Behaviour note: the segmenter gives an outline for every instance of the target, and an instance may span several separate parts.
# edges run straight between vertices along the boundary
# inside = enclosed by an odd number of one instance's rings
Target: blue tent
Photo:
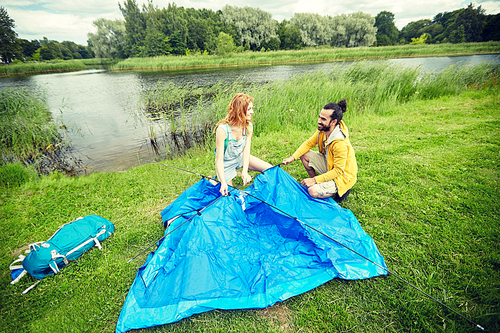
[[[279,167],[274,167],[257,176],[252,185],[244,191],[233,190],[230,196],[220,198],[219,185],[214,186],[204,179],[190,187],[161,213],[164,222],[168,227],[165,233],[171,232],[148,257],[145,264],[140,268],[128,294],[118,320],[116,332],[121,332],[175,322],[195,314],[216,309],[235,309],[264,308],[312,289],[334,278],[351,279],[363,279],[386,274],[386,266],[372,238],[365,233],[351,211],[342,208],[331,199],[313,199],[307,193],[306,189]],[[361,256],[365,257],[381,266],[376,265]]]

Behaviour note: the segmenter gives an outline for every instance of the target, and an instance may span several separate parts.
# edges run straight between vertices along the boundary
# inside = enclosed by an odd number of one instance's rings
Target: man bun
[[[342,100],[337,103],[342,111],[342,113],[345,113],[347,109],[347,107],[346,100],[344,99]]]

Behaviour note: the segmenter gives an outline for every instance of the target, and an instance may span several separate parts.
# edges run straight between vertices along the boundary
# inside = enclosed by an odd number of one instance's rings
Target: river
[[[192,84],[199,86],[213,84],[219,81],[230,82],[242,77],[253,82],[268,82],[278,80],[285,80],[290,76],[320,69],[327,70],[340,63],[323,63],[319,64],[267,66],[236,68],[172,71],[134,71],[112,72],[100,69],[66,73],[35,75],[0,79],[0,88],[4,89],[8,87],[34,89],[43,88],[47,95],[48,104],[54,118],[64,123],[68,129],[64,133],[73,148],[74,158],[80,161],[83,173],[121,171],[165,157],[165,153],[155,151],[151,146],[149,132],[151,121],[140,115],[138,102],[142,93],[155,87],[159,80],[166,82],[171,81],[178,85]],[[405,66],[420,66],[423,71],[437,71],[457,63],[461,65],[488,62],[500,63],[500,55],[476,55],[460,57],[438,57],[383,60],[392,63],[401,64]],[[177,149],[190,148],[188,144]]]

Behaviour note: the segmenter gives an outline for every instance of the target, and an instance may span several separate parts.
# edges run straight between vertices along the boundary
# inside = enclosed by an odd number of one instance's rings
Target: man
[[[318,124],[318,130],[296,150],[292,156],[283,160],[284,165],[288,164],[300,158],[309,176],[300,183],[307,187],[310,195],[315,198],[325,198],[335,195],[334,199],[338,202],[342,201],[346,198],[356,181],[357,169],[357,165],[354,151],[348,136],[348,130],[344,122],[342,121],[343,115],[346,111],[346,101],[344,100],[337,103],[330,103],[324,106],[319,115]],[[318,144],[319,152],[309,150]]]

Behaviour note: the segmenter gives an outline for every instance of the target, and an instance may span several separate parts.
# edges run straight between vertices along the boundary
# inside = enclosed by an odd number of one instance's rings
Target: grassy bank
[[[314,131],[317,114],[321,105],[349,96],[346,118],[359,166],[359,180],[343,207],[351,210],[377,245],[389,268],[439,300],[493,332],[500,331],[500,245],[499,241],[500,197],[498,158],[500,142],[500,89],[497,72],[492,68],[462,75],[461,90],[444,80],[440,86],[428,90],[442,93],[425,97],[420,93],[407,94],[406,78],[386,77],[386,85],[369,85],[359,67],[355,83],[337,80],[336,74],[298,77],[288,83],[246,89],[255,96],[256,136],[253,140],[252,153],[276,165],[288,156]],[[112,332],[127,293],[138,269],[145,260],[144,255],[127,265],[126,261],[163,235],[163,228],[159,212],[200,177],[152,164],[117,173],[101,173],[69,178],[56,173],[14,188],[0,187],[0,262],[3,269],[0,275],[0,331],[11,332],[97,331]],[[333,280],[315,289],[264,310],[213,311],[157,328],[154,332],[382,332],[472,332],[475,327],[393,277],[355,281]],[[116,226],[115,234],[103,243],[103,250],[92,249],[57,275],[44,279],[33,291],[23,296],[19,293],[34,282],[30,277],[11,287],[8,266],[26,244],[47,239],[62,224],[89,213],[109,218]],[[212,146],[191,151],[167,163],[210,176],[214,174]],[[300,181],[307,174],[298,161],[282,168]],[[225,91],[215,94],[214,108],[223,111],[228,102]]]
[[[229,66],[262,65],[269,65],[293,63],[346,61],[417,57],[444,56],[458,56],[478,54],[495,54],[500,53],[500,41],[483,43],[412,45],[377,47],[335,48],[311,48],[299,50],[264,52],[253,52],[237,53],[226,56],[211,55],[207,56],[168,56],[145,58],[130,58],[119,62],[110,68],[116,70],[131,70],[135,69],[170,70],[193,68],[213,68]]]
[[[56,150],[62,145],[62,141],[58,132],[58,125],[54,121],[47,105],[43,91],[37,91],[22,89],[12,89],[8,88],[0,91],[0,112],[1,116],[0,123],[0,165],[11,163],[18,161],[23,161],[28,164],[35,162],[45,152],[52,152]]]
[[[109,65],[116,62],[104,59],[80,59],[78,60],[59,60],[39,62],[33,62],[5,65],[0,65],[0,77],[6,77],[22,75],[47,74],[85,70],[92,66]]]

